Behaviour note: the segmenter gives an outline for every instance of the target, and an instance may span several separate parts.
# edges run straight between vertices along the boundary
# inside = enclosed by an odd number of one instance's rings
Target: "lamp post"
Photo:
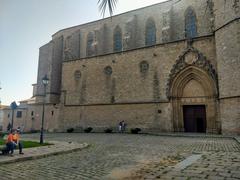
[[[0,84],[0,91],[2,89],[1,85],[1,81]],[[0,100],[0,107],[1,105],[1,98]]]
[[[12,110],[12,115],[11,128],[11,132],[13,130],[14,126],[14,111],[17,107],[17,105],[15,101],[13,101],[10,105],[10,106]]]
[[[1,82],[0,83],[0,91],[2,89]],[[0,108],[1,106],[1,97],[0,99]]]
[[[41,126],[40,139],[40,144],[43,144],[43,137],[44,123],[45,104],[46,92],[46,88],[49,82],[49,80],[46,74],[42,79],[42,82],[44,86],[44,92],[43,103],[42,118]]]

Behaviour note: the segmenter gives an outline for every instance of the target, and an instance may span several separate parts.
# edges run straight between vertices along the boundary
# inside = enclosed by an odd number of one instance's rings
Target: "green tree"
[[[106,9],[108,9],[111,17],[113,14],[114,8],[115,8],[118,1],[119,0],[98,0],[99,9],[103,17],[105,16]]]

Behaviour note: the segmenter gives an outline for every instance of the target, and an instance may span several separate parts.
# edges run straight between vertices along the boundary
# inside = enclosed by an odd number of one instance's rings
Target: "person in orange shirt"
[[[19,148],[19,154],[24,154],[22,151],[23,147],[22,143],[20,141],[20,131],[16,130],[15,130],[12,137],[14,143],[14,147],[15,149],[17,145]]]
[[[8,135],[6,145],[7,149],[7,153],[11,152],[9,153],[12,155],[14,151],[14,146],[15,144],[13,140],[13,134],[11,130]]]

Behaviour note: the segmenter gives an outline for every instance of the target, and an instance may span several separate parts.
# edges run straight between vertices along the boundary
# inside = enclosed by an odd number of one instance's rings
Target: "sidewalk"
[[[66,142],[52,141],[48,141],[49,144],[54,144],[52,145],[45,146],[32,148],[23,149],[24,154],[22,155],[19,154],[17,149],[14,151],[14,155],[13,157],[6,155],[0,155],[0,165],[3,164],[13,163],[16,162],[29,160],[42,158],[47,157],[52,155],[56,155],[66,153],[68,153],[80,150],[88,147],[89,145],[86,143],[81,143],[83,144],[72,142]]]

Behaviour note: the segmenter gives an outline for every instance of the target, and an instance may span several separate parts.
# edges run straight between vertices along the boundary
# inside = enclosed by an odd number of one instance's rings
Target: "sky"
[[[18,0],[0,0],[0,99],[2,105],[8,105],[12,102],[28,99],[32,97],[32,84],[36,83],[37,77],[38,64],[39,48],[50,41],[52,34],[62,29],[73,26],[97,20],[102,18],[101,14],[98,9],[97,0]],[[166,1],[167,0],[118,0],[117,6],[114,12],[114,15],[161,2]],[[108,13],[104,16],[107,17]]]

